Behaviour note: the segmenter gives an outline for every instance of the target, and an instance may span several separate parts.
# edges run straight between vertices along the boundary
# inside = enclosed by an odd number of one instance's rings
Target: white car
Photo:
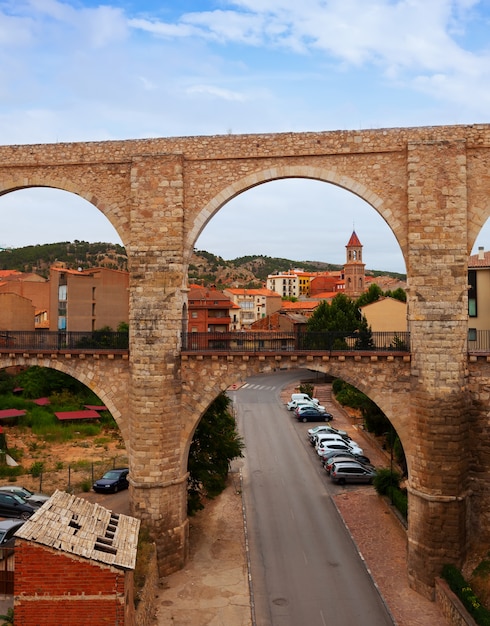
[[[322,434],[336,434],[341,436],[344,438],[348,438],[347,432],[342,430],[337,429],[331,426],[325,425],[319,425],[313,428],[307,430],[307,435],[309,440],[312,445],[316,445],[316,437]]]
[[[301,400],[292,400],[287,403],[287,409],[291,411],[301,406],[305,406],[312,407],[325,410],[324,406],[320,405],[318,401],[315,402],[311,400],[299,399]]]
[[[363,455],[363,450],[355,442],[351,441],[330,441],[332,442],[325,443],[325,445],[317,448],[317,453],[319,457],[323,457],[327,456],[332,450],[335,451],[340,450],[355,453],[353,454]]]

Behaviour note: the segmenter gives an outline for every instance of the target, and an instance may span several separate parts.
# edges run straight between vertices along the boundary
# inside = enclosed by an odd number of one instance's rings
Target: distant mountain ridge
[[[48,277],[50,266],[59,263],[70,269],[101,267],[118,270],[127,270],[127,256],[123,245],[102,242],[92,243],[76,240],[72,242],[61,242],[16,248],[0,251],[0,270],[13,269],[24,272],[32,272]],[[336,265],[325,262],[299,261],[262,255],[238,257],[232,260],[226,260],[209,252],[194,250],[189,267],[189,282],[207,286],[214,285],[219,288],[228,286],[249,288],[262,286],[269,274],[296,269],[301,269],[308,272],[331,271],[342,269],[343,265]],[[383,275],[405,280],[406,276],[395,272],[372,270],[365,273],[375,276]]]

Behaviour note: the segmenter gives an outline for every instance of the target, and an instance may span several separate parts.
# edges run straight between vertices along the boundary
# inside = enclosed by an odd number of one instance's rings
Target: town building
[[[232,302],[224,293],[214,288],[209,288],[191,284],[188,295],[188,332],[193,333],[212,333],[229,331],[233,320],[238,325],[240,307]]]
[[[15,623],[24,626],[71,626],[75,624],[106,624],[110,626],[133,626],[135,613],[134,598],[134,576],[140,520],[126,515],[116,514],[100,505],[61,491],[56,491],[46,503],[16,531],[14,594]]]
[[[31,301],[32,305],[34,306],[36,317],[39,316],[40,321],[42,318],[42,311],[47,312],[49,308],[49,300],[50,296],[49,285],[49,281],[45,278],[35,273],[26,273],[15,270],[0,270],[0,294],[16,294]],[[14,312],[13,317],[14,325],[9,330],[26,330],[24,320],[17,320]],[[36,318],[32,323],[35,328],[47,328],[47,324],[38,324]],[[7,300],[4,300],[4,306],[8,305]]]
[[[282,304],[282,299],[281,295],[266,288],[253,289],[239,288],[227,288],[223,290],[223,294],[229,297],[232,302],[239,307],[239,311],[234,313],[230,330],[236,330],[249,329],[258,320],[268,317],[281,308]]]
[[[35,308],[31,300],[16,293],[4,293],[0,292],[0,331],[35,331]]]
[[[56,330],[71,331],[93,331],[108,327],[116,331],[120,323],[129,323],[129,273],[125,271],[115,270],[104,268],[94,268],[86,270],[74,270],[56,267],[51,267],[50,272],[50,317],[49,328],[52,332]]]
[[[297,271],[293,270],[289,270],[291,271],[269,275],[266,280],[266,286],[268,290],[278,293],[283,298],[292,297],[297,299],[300,295],[300,280]]]
[[[383,297],[376,301],[361,307],[362,314],[366,319],[369,326],[373,332],[397,332],[404,333],[408,331],[407,308],[406,303],[390,297]]]
[[[485,252],[483,247],[479,247],[477,254],[470,256],[468,262],[468,317],[469,325],[468,336],[469,342],[476,341],[477,331],[490,329],[490,252]]]
[[[354,230],[346,246],[346,262],[344,266],[344,292],[346,296],[354,299],[359,297],[365,290],[365,265],[362,261],[362,244]]]

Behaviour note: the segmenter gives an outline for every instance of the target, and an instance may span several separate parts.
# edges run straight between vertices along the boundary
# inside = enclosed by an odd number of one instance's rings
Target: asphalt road
[[[254,609],[256,626],[374,626],[394,625],[329,495],[343,488],[332,484],[315,456],[315,452],[306,440],[306,430],[313,425],[296,422],[279,398],[281,387],[300,376],[297,371],[258,376],[248,380],[246,385],[231,393],[240,430],[246,445],[243,469],[243,490],[248,529]],[[313,374],[304,372],[305,377],[311,378]]]

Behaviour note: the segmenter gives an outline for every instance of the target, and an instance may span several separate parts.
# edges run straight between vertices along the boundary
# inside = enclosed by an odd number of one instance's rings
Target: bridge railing
[[[129,348],[129,336],[127,332],[111,332],[102,330],[89,332],[69,331],[47,331],[43,330],[29,331],[8,331],[0,330],[0,350],[24,351],[77,351],[82,352],[95,351],[118,351],[127,352]]]
[[[410,334],[406,332],[374,332],[366,336],[357,332],[349,334],[338,332],[277,332],[261,331],[257,332],[245,331],[213,332],[204,333],[194,332],[184,333],[182,337],[182,352],[189,352],[271,352],[330,352],[363,351],[374,352],[383,351],[410,352]]]

